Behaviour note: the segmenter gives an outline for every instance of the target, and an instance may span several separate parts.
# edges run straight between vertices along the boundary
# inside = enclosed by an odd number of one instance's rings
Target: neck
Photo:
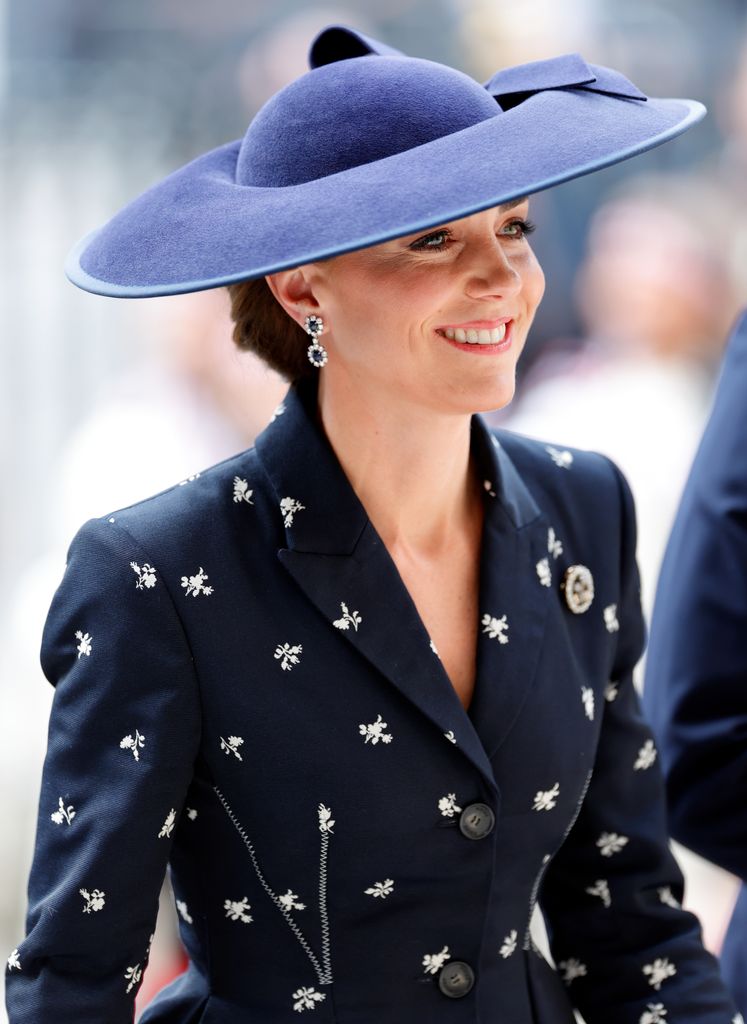
[[[322,375],[319,385],[319,413],[324,430],[346,475],[387,549],[433,557],[446,550],[456,537],[472,531],[482,505],[479,484],[470,465],[470,415],[446,415],[393,400],[391,395],[360,394],[350,389],[331,391]]]

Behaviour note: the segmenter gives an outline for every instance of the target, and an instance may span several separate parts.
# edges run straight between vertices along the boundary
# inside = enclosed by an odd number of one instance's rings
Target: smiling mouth
[[[437,329],[437,333],[449,340],[464,344],[479,346],[494,346],[505,341],[508,329],[512,321],[509,321],[491,329],[481,329],[471,328],[467,329],[453,328]]]

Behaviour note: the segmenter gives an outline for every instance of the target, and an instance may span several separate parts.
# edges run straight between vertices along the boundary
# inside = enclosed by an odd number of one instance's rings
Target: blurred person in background
[[[272,99],[239,141],[209,152],[141,197],[71,257],[70,274],[83,288],[130,297],[230,284],[237,340],[283,371],[293,386],[255,447],[151,499],[90,521],[78,534],[46,625],[42,659],[55,691],[29,895],[28,935],[7,958],[9,1020],[128,1020],[149,953],[156,892],[169,861],[190,968],[150,1004],[143,1021],[229,1021],[313,1011],[319,1020],[447,1020],[460,999],[465,1019],[501,1017],[520,1024],[570,1024],[576,1005],[590,1022],[725,1024],[738,1019],[692,917],[678,906],[681,878],[667,848],[661,786],[651,736],[640,716],[631,674],[642,647],[633,504],[625,479],[608,460],[491,432],[476,413],[511,401],[516,364],[545,284],[528,242],[528,193],[666,141],[703,115],[693,101],[649,99],[619,73],[571,57],[499,71],[484,87],[444,66],[412,59],[349,30],[333,27],[314,41],[311,72]],[[532,948],[528,926],[538,899],[547,920],[557,972]]]

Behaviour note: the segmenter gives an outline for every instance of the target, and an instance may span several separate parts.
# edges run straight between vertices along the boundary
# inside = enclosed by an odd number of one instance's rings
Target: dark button
[[[443,994],[451,998],[459,998],[465,996],[472,988],[474,984],[474,972],[468,963],[460,961],[453,961],[443,966],[438,979],[440,989]]]
[[[459,826],[463,835],[470,839],[476,840],[484,838],[492,832],[495,822],[495,817],[493,811],[486,803],[474,803],[469,805],[462,811],[459,821]]]

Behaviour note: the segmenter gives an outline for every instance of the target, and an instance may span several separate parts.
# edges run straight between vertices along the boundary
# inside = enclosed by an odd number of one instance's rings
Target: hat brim
[[[64,270],[73,283],[89,292],[114,297],[151,297],[213,288],[343,254],[433,227],[553,186],[635,156],[679,135],[705,116],[704,105],[689,99],[626,100],[576,88],[541,91],[509,110],[463,130],[386,158],[294,186],[271,188],[236,185],[235,171],[240,139],[210,151],[162,180],[119,212],[106,225],[82,239],[68,255]]]

